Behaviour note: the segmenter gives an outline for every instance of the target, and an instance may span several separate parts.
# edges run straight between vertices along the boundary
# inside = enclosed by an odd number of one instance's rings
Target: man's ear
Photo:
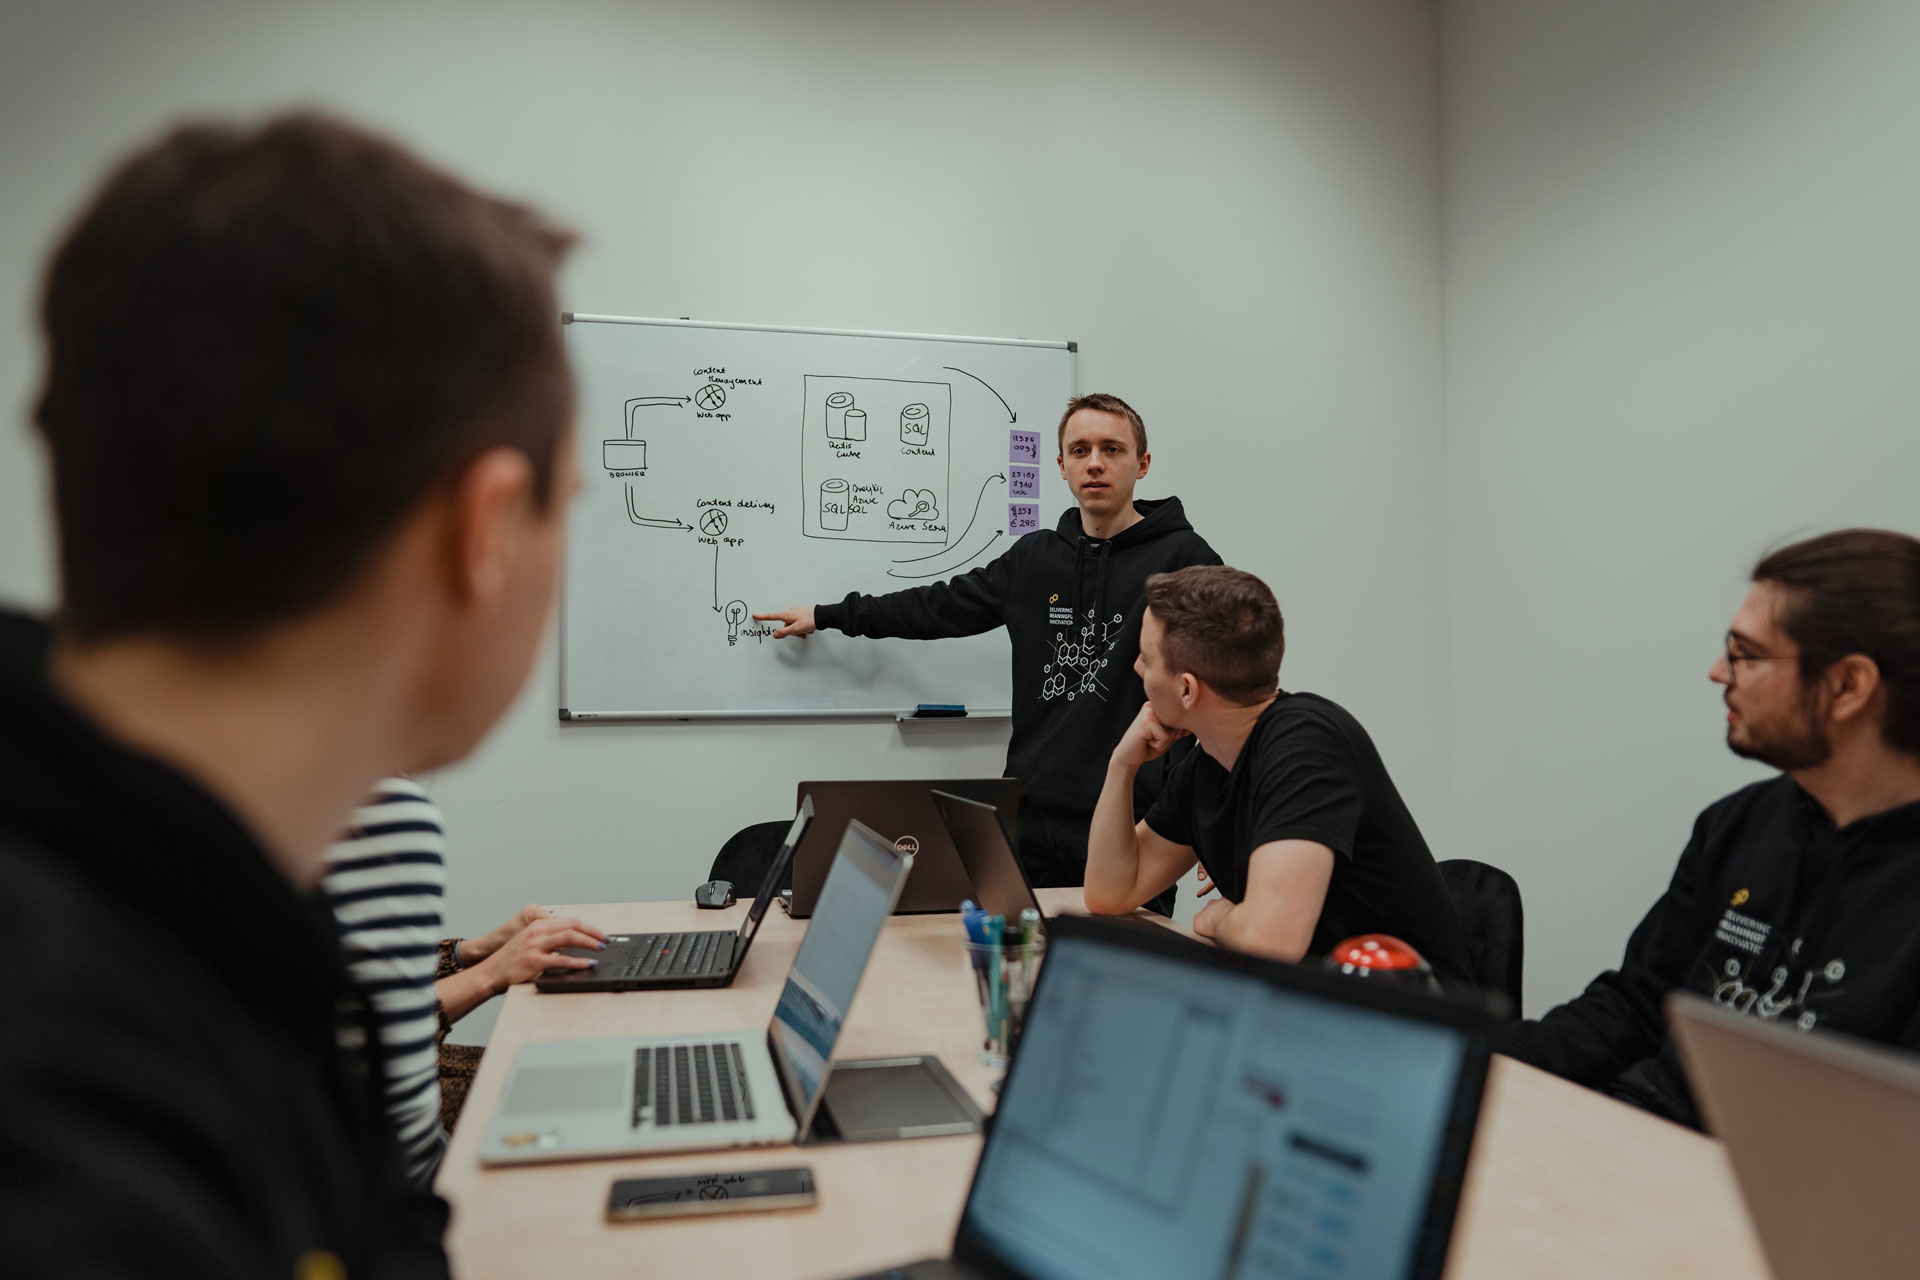
[[[531,505],[534,486],[533,465],[523,452],[500,445],[477,455],[456,478],[451,497],[453,582],[456,598],[461,604],[485,606],[503,595],[511,576],[522,520]]]
[[[1151,453],[1144,453],[1140,455],[1137,479],[1141,479],[1147,476],[1151,461]]]
[[[1180,685],[1179,696],[1182,707],[1189,710],[1193,708],[1198,700],[1202,686],[1197,677],[1190,673],[1183,673],[1180,677]]]
[[[1865,714],[1873,703],[1881,687],[1880,673],[1873,659],[1863,654],[1852,654],[1839,659],[1821,677],[1827,695],[1828,713],[1834,721],[1844,723]]]

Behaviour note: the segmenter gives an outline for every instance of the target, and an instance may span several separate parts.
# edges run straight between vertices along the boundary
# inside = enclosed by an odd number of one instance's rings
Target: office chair
[[[1511,1002],[1515,1017],[1520,1010],[1524,951],[1524,920],[1521,893],[1511,875],[1486,863],[1468,859],[1453,859],[1437,863],[1466,932],[1476,982],[1484,990],[1504,993]]]
[[[753,824],[739,830],[725,842],[713,860],[708,880],[727,880],[733,883],[736,896],[750,899],[758,890],[779,849],[787,831],[792,826],[792,818]],[[786,884],[781,887],[790,887],[791,867],[789,867]]]

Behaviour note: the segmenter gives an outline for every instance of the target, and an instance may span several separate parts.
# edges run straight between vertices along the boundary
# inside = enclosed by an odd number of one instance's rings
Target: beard
[[[1821,696],[1817,686],[1804,686],[1800,697],[1791,709],[1768,719],[1752,721],[1745,719],[1727,728],[1727,746],[1735,754],[1787,772],[1811,768],[1824,763],[1831,757],[1831,738],[1821,714]]]

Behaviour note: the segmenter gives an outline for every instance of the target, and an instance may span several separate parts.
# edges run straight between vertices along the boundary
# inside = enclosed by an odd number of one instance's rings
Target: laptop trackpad
[[[628,1104],[627,1068],[619,1063],[570,1066],[532,1067],[516,1071],[501,1110],[502,1115],[546,1114],[559,1112],[620,1110]]]

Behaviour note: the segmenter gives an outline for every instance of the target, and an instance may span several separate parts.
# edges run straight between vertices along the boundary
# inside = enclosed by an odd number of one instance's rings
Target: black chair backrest
[[[1510,999],[1515,1017],[1520,1009],[1524,950],[1524,916],[1519,886],[1509,874],[1488,864],[1468,859],[1453,859],[1437,863],[1465,929],[1476,980],[1483,990],[1502,992]]]
[[[709,880],[730,880],[737,898],[750,899],[757,893],[792,823],[792,819],[751,824],[731,836],[715,856],[710,871]],[[791,867],[787,875],[790,883]]]

